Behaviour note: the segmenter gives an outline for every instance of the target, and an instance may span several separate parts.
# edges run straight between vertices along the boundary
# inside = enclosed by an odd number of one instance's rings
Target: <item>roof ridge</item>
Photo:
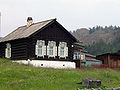
[[[36,24],[44,22],[56,20],[56,18],[54,19],[50,19],[38,22],[32,24]]]
[[[34,23],[33,22],[31,26],[35,24],[38,24],[44,22],[56,20],[56,18],[52,19],[50,19],[38,22]],[[24,26],[19,26],[18,28],[13,31],[13,32],[22,27],[26,27],[26,25],[22,25]],[[28,28],[29,28],[29,27],[28,26]],[[8,35],[9,35],[9,34],[8,33]]]
[[[40,28],[44,27],[44,25],[47,25],[49,23],[57,19],[56,18],[55,19],[49,19],[49,20],[40,21],[40,22],[34,23],[30,27],[28,27],[25,25],[24,26],[21,26],[17,28],[16,29],[1,39],[0,39],[0,42],[5,42],[5,41],[15,40],[15,39],[25,38],[25,37],[28,37],[31,34],[32,34],[31,31],[28,32],[28,31],[26,33],[28,33],[28,34],[21,34],[21,33],[24,33],[26,29],[27,30],[27,29],[30,29],[34,27],[38,27],[36,26],[38,24],[38,25],[41,24],[40,26]],[[42,23],[44,23],[44,25],[42,25]],[[36,30],[33,33],[36,32]],[[20,33],[21,35],[19,35]],[[37,28],[36,28],[37,29]],[[29,34],[29,35],[28,34]],[[15,37],[14,36],[15,36]]]

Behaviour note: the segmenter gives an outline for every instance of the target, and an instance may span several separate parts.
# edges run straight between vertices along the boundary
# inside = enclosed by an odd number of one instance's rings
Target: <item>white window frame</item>
[[[43,40],[37,40],[36,46],[35,53],[37,56],[38,57],[44,57],[46,54],[46,48],[45,41]],[[43,53],[39,53],[38,49],[39,50],[41,50],[42,48],[42,51],[39,51]],[[38,47],[41,46],[40,48]]]
[[[56,42],[54,41],[48,41],[47,51],[48,59],[50,57],[54,57],[54,59],[56,55],[57,57],[57,49]],[[53,47],[53,55],[50,54],[50,47]]]
[[[68,57],[68,50],[67,43],[65,42],[60,42],[59,44],[58,51],[58,55],[60,58],[64,58]],[[60,48],[64,48],[64,51],[61,51],[62,49]],[[65,53],[63,54],[61,54],[61,52]]]
[[[11,58],[11,45],[12,44],[8,43],[6,44],[5,55],[6,58]]]

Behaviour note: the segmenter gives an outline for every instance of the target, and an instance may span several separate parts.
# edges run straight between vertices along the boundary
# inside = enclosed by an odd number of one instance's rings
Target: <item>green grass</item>
[[[2,59],[0,59],[0,90],[77,90],[77,88],[81,88],[80,85],[76,84],[77,82],[81,82],[83,78],[96,78],[101,80],[102,81],[102,85],[104,85],[108,87],[120,87],[120,71],[116,69],[115,70],[109,69],[101,69],[85,68],[81,70],[77,69],[72,70],[66,69],[54,69],[42,68],[38,68],[21,64],[11,62],[10,60]]]

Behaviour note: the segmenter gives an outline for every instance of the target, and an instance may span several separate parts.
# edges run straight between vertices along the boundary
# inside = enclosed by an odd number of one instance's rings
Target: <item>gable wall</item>
[[[67,50],[69,51],[68,54],[69,57],[66,59],[70,60],[71,58],[71,61],[73,56],[72,49],[71,45],[72,45],[74,41],[73,40],[68,34],[69,33],[65,33],[67,32],[63,30],[66,30],[60,26],[59,25],[57,22],[54,22],[53,24],[44,29],[33,36],[28,40],[30,40],[29,44],[30,42],[31,53],[30,54],[30,58],[35,59],[41,59],[43,58],[36,58],[35,51],[35,47],[37,40],[45,40],[45,44],[48,45],[48,41],[55,41],[57,45],[58,46],[59,46],[59,42],[67,42],[67,45],[69,49]],[[58,56],[57,55],[56,59],[60,58]],[[43,59],[48,59],[47,58],[47,55],[46,58]],[[53,59],[55,58],[50,58]]]

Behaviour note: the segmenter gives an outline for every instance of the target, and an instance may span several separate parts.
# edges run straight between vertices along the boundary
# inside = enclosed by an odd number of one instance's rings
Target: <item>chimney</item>
[[[31,25],[33,21],[32,17],[28,17],[27,20],[27,27],[29,27]]]

